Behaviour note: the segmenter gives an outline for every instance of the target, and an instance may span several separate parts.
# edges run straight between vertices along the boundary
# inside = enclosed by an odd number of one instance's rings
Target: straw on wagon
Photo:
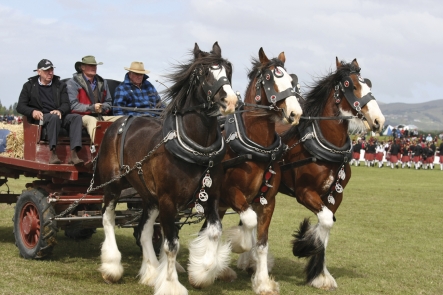
[[[0,123],[0,129],[6,129],[10,131],[9,135],[7,137],[6,144],[6,148],[5,152],[1,153],[0,152],[0,156],[10,157],[23,159],[24,155],[24,140],[23,125],[21,124],[17,125]]]

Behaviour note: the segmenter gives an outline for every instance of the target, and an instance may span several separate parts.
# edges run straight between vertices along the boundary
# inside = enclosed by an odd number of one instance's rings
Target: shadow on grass
[[[11,226],[0,226],[0,243],[4,243],[8,244],[10,243],[15,244],[15,239],[13,231],[13,225],[11,220]]]

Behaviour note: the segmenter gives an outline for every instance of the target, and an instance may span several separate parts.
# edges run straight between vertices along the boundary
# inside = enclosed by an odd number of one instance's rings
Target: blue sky
[[[8,106],[17,100],[23,84],[33,74],[39,60],[44,58],[50,59],[56,67],[55,74],[65,78],[71,77],[74,72],[74,64],[86,55],[92,55],[104,63],[97,71],[102,77],[122,80],[126,72],[123,68],[129,66],[132,61],[142,61],[151,72],[150,79],[160,92],[164,87],[155,81],[170,72],[172,64],[187,61],[196,41],[202,50],[209,50],[215,41],[219,42],[224,57],[229,59],[234,65],[233,88],[243,93],[247,85],[246,73],[252,56],[257,57],[259,48],[263,47],[268,57],[274,57],[284,50],[286,57],[286,67],[289,72],[297,74],[302,85],[312,83],[314,78],[323,76],[335,68],[335,57],[349,62],[356,57],[362,69],[361,74],[373,82],[373,93],[377,100],[387,103],[397,102],[419,103],[443,98],[443,71],[442,67],[443,37],[443,1],[358,1],[354,0],[336,1],[323,0],[315,1],[216,0],[168,1],[144,1],[140,0],[122,1],[74,1],[70,0],[10,1],[0,0],[0,84],[2,104]]]

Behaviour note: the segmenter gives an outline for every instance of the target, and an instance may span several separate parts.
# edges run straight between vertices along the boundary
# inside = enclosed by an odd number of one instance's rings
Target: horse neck
[[[217,137],[217,125],[218,123],[216,117],[210,117],[202,111],[195,111],[189,112],[183,115],[183,125],[184,131],[188,137],[198,144],[204,147],[209,146],[214,143]],[[183,109],[189,108],[197,104],[201,104],[195,99],[193,104],[190,98],[188,98],[188,102],[185,104]]]
[[[269,146],[274,142],[275,138],[275,123],[271,119],[271,115],[269,112],[263,113],[264,111],[257,112],[255,111],[251,111],[243,113],[243,118],[247,137],[251,140],[260,145],[265,146]],[[255,87],[250,87],[246,92],[245,103],[254,104],[256,103],[254,98],[255,96]],[[263,89],[261,95],[262,99],[262,103],[267,100],[266,96]],[[250,85],[255,85],[255,83],[251,83]]]
[[[347,120],[320,120],[319,123],[320,129],[325,139],[336,146],[340,147],[344,145],[348,138],[348,126],[349,124]],[[333,97],[333,91],[331,93],[322,112],[321,117],[334,117],[339,111],[337,106]]]

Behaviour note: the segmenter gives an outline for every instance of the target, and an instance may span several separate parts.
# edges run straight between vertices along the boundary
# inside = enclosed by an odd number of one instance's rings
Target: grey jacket
[[[95,116],[99,115],[95,112],[94,103],[95,105],[94,96],[92,90],[89,84],[84,78],[82,73],[75,73],[72,78],[67,81],[67,89],[70,102],[71,106],[72,113],[76,113],[84,115],[86,114]],[[107,82],[100,75],[96,75],[97,82],[97,86],[99,93],[99,103],[102,103],[102,116],[112,112],[111,111],[112,99]]]

